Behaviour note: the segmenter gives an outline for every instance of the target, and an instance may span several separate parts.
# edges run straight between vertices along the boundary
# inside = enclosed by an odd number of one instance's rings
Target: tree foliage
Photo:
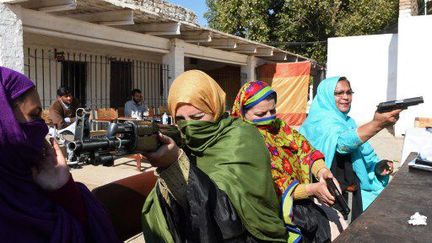
[[[211,28],[220,30],[256,41],[264,42],[268,41],[268,37],[270,29],[269,27],[267,10],[269,9],[269,5],[268,1],[252,0],[247,1],[235,0],[225,0],[223,1],[207,0],[207,4],[210,10],[210,11],[205,14]]]
[[[210,27],[253,40],[263,42],[310,57],[321,63],[325,63],[327,46],[325,41],[330,37],[375,34],[388,26],[397,22],[399,0],[206,0],[209,10],[205,15]]]

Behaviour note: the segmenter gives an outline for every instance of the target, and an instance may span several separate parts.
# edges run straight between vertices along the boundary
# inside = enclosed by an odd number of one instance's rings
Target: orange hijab
[[[197,70],[191,70],[183,73],[175,79],[170,88],[168,99],[168,108],[171,115],[175,117],[175,114],[177,109],[181,103],[187,103],[208,114],[213,115],[215,122],[225,111],[225,100],[226,94],[217,83],[217,82],[204,72]]]

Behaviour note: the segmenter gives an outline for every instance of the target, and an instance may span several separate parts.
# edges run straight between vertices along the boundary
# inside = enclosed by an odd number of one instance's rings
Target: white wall
[[[241,68],[241,85],[245,84],[246,82],[255,80],[256,78],[256,74],[257,60],[258,58],[254,56],[248,56],[247,61],[247,65],[242,65]]]
[[[397,53],[397,48],[398,36],[393,34],[385,34],[381,35],[358,36],[348,37],[328,38],[327,77],[338,76],[346,76],[351,83],[352,88],[355,93],[353,97],[352,107],[349,115],[354,118],[359,125],[371,120],[376,109],[376,105],[380,102],[397,98],[396,97]]]
[[[175,78],[184,72],[185,68],[185,64],[184,61],[185,57],[184,52],[184,46],[185,42],[183,40],[179,39],[172,39],[170,42],[170,52],[164,55],[163,58],[163,63],[170,66],[168,81],[169,81],[168,87],[170,87]]]
[[[399,32],[398,63],[397,98],[407,98],[417,96],[423,96],[425,103],[408,109],[401,114],[400,119],[396,125],[396,134],[404,133],[407,128],[413,127],[415,117],[432,117],[432,28],[432,15],[418,16],[399,18]]]
[[[11,7],[10,5],[2,4],[0,2],[0,66],[4,66],[20,72],[24,72],[24,64],[23,57],[24,59],[23,46],[23,28],[21,20],[19,18],[21,11],[21,7]]]

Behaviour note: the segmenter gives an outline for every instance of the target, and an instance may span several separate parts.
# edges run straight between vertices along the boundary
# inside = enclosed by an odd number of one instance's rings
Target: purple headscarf
[[[12,104],[19,97],[35,86],[25,75],[0,66],[0,234],[2,242],[119,242],[111,223],[105,211],[101,205],[93,196],[83,184],[77,184],[87,211],[88,225],[88,233],[74,216],[66,212],[64,208],[56,204],[48,198],[47,193],[34,183],[31,172],[32,158],[38,158],[37,154],[33,156],[35,145],[29,143],[33,138],[22,129],[22,125],[16,119],[13,112]]]
[[[22,128],[28,128],[17,121],[13,112],[12,103],[19,97],[34,87],[34,84],[28,78],[21,74],[12,70],[5,68],[0,68],[0,109],[1,113],[0,118],[0,170],[23,178],[27,177],[31,172],[30,167],[34,160],[40,159],[41,150],[40,146],[34,146],[29,137]],[[41,128],[47,130],[46,126]],[[30,125],[29,130],[33,130]],[[10,161],[14,161],[14,163],[10,163]]]

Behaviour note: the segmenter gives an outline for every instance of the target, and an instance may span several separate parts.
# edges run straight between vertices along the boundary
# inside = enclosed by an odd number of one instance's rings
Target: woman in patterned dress
[[[280,119],[276,118],[276,104],[277,96],[275,91],[265,82],[255,81],[246,83],[240,90],[235,100],[231,115],[235,117],[239,117],[257,127],[264,139],[271,156],[271,170],[274,186],[281,203],[282,214],[287,227],[294,232],[300,230],[304,241],[326,242],[333,239],[345,228],[346,224],[337,212],[329,206],[334,205],[335,199],[327,189],[326,179],[333,178],[332,172],[326,168],[323,154],[311,146],[307,139]],[[337,226],[334,231],[331,226],[334,222]],[[317,199],[318,203],[314,202],[313,198]]]

